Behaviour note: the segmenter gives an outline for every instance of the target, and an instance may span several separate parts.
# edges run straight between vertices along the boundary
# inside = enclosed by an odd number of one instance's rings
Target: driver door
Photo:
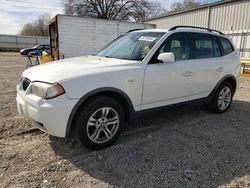
[[[157,107],[188,101],[191,93],[194,80],[194,68],[195,66],[192,60],[190,60],[190,46],[190,42],[188,39],[188,34],[182,32],[170,35],[153,56],[147,66],[144,77],[144,83],[142,101],[142,110]],[[158,55],[164,52],[170,52],[174,53],[175,57],[175,63],[164,63],[157,60]]]

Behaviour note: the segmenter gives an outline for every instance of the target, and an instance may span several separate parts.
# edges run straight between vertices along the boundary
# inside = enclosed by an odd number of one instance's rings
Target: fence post
[[[16,40],[16,48],[17,46],[16,50],[18,51],[19,50],[18,47],[18,39],[17,35],[15,36]]]

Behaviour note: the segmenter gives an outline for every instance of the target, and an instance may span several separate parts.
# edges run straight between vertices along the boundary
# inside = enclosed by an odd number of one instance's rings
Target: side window
[[[234,51],[234,50],[229,40],[225,38],[219,37],[219,41],[220,41],[222,47],[223,55],[226,55]]]
[[[214,57],[220,57],[221,56],[221,52],[219,47],[218,40],[214,37],[213,43],[214,45]]]
[[[170,52],[174,53],[175,57],[176,62],[177,61],[181,60],[185,60],[189,59],[190,53],[188,42],[187,38],[185,33],[177,33],[172,35],[163,43],[163,44],[161,47],[159,52],[161,53],[166,52]]]
[[[198,59],[205,58],[209,58],[214,57],[213,42],[213,37],[209,35],[201,34],[197,34],[195,37],[194,43],[195,47],[195,58]]]

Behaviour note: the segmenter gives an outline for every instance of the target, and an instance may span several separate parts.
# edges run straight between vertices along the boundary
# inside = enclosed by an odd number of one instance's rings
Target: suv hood
[[[85,76],[93,74],[98,74],[102,73],[107,72],[122,70],[134,68],[138,61],[126,60],[119,59],[109,58],[94,56],[84,56],[82,57],[70,58],[36,66],[28,69],[24,71],[22,76],[27,78],[32,81],[41,81],[45,82],[52,83],[58,82],[64,80],[71,79],[76,77]]]

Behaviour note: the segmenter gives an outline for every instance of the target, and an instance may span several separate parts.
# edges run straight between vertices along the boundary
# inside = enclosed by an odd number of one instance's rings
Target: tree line
[[[84,17],[105,19],[114,20],[140,22],[146,19],[150,18],[164,14],[176,12],[198,7],[202,4],[207,3],[206,1],[201,2],[197,0],[183,0],[179,2],[173,3],[169,10],[165,9],[160,2],[156,1],[148,0],[62,0],[64,8],[64,14],[69,15]],[[21,28],[20,35],[39,36],[49,36],[48,28],[49,20],[51,19],[51,15],[46,13],[39,16],[35,21],[26,24]]]

